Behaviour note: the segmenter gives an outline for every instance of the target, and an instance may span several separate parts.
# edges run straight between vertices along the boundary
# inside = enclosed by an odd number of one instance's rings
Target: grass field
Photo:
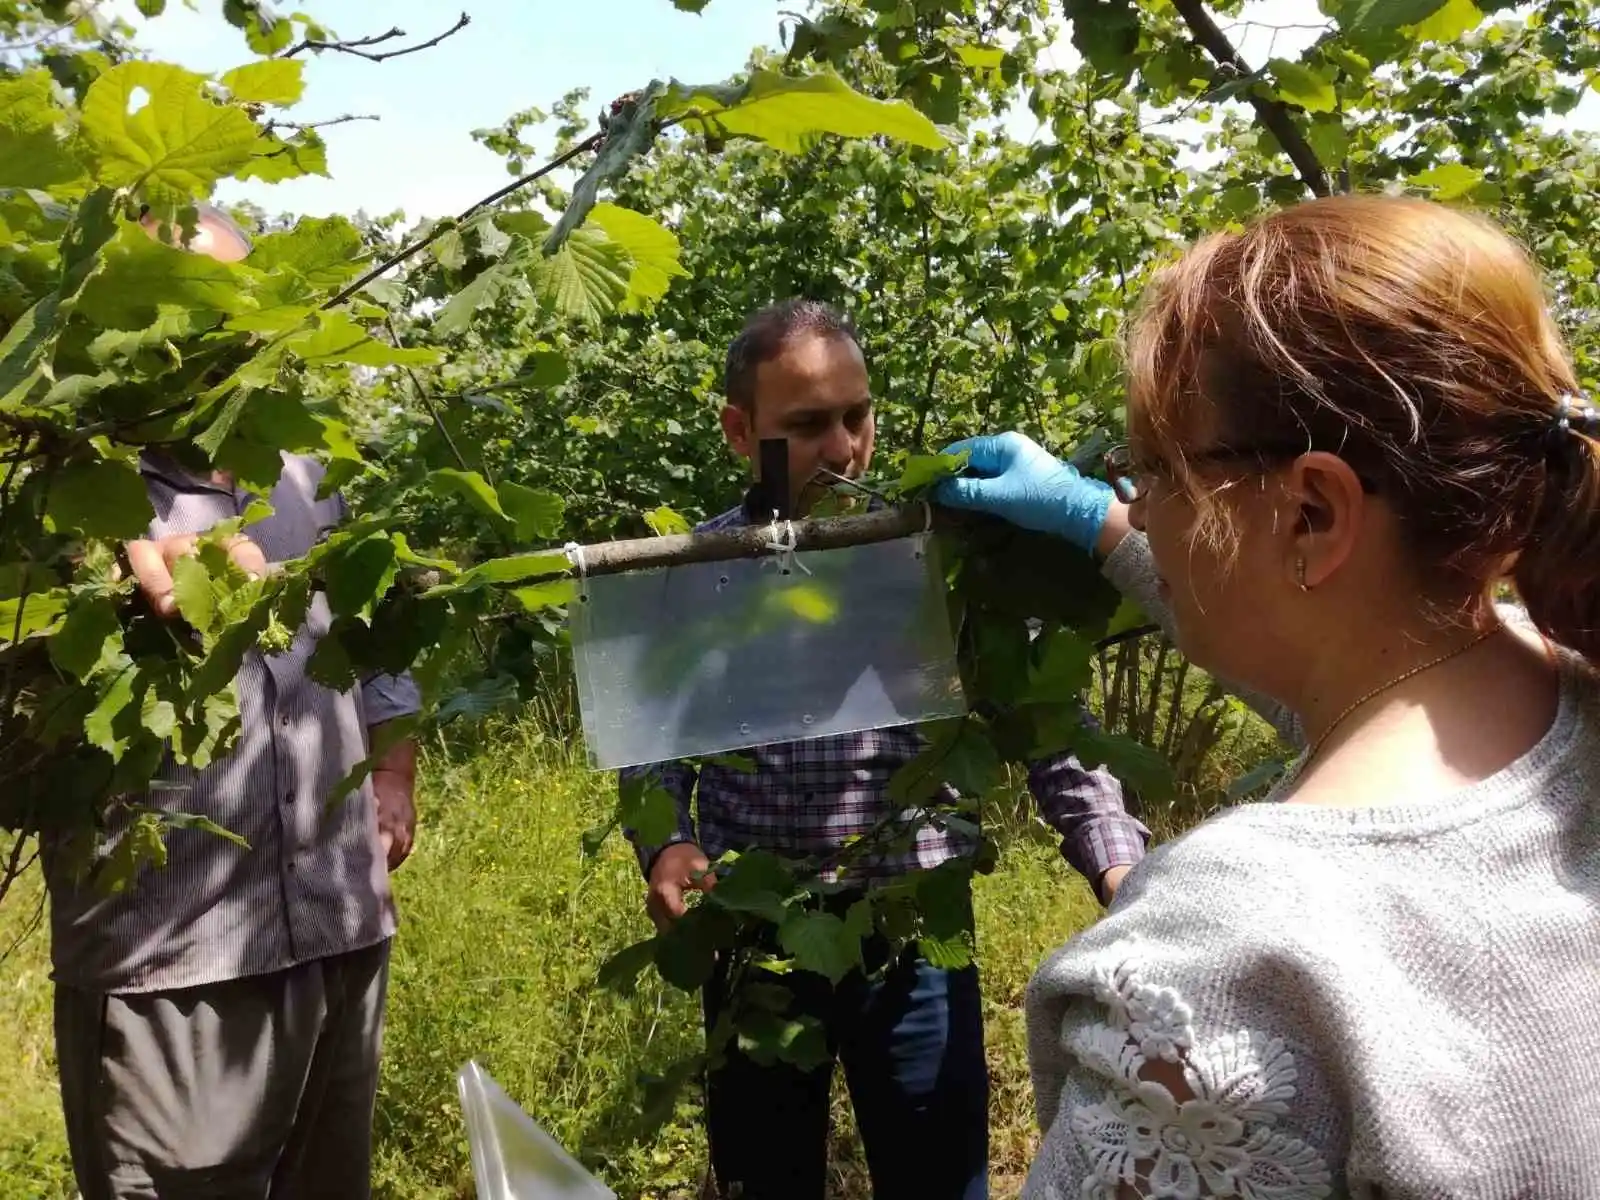
[[[579,837],[612,806],[611,778],[591,773],[529,724],[501,726],[472,754],[429,753],[421,785],[422,824],[417,852],[395,879],[403,918],[393,965],[388,1038],[377,1122],[377,1194],[396,1200],[444,1200],[473,1195],[464,1134],[455,1093],[455,1071],[474,1057],[537,1119],[624,1197],[687,1197],[696,1194],[705,1168],[704,1139],[691,1100],[660,1135],[642,1144],[631,1134],[637,1072],[662,1067],[699,1038],[696,1003],[687,995],[648,985],[627,1001],[595,988],[595,970],[611,951],[647,933],[640,878],[625,843],[615,837],[598,860],[583,860]],[[1034,1129],[1020,1010],[1022,990],[1039,957],[1095,917],[1099,909],[1085,885],[1063,864],[1049,840],[1007,805],[999,871],[978,881],[977,913],[993,1077],[993,1168],[997,1195],[1013,1193],[1030,1158]],[[73,1193],[54,1083],[46,938],[42,929],[27,939],[0,970],[0,1200],[70,1200]],[[834,1151],[836,1195],[866,1196],[865,1175],[842,1102]],[[9,945],[37,909],[38,881],[30,877],[0,910],[0,950]]]

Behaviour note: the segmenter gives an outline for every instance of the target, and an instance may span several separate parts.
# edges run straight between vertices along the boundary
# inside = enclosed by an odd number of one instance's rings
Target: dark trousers
[[[706,1099],[712,1163],[722,1196],[747,1200],[821,1200],[825,1190],[830,1088],[834,1061],[842,1062],[877,1200],[982,1200],[987,1196],[988,1090],[977,968],[944,971],[909,951],[876,983],[857,970],[834,988],[821,976],[796,971],[780,980],[794,995],[789,1016],[810,1015],[823,1023],[832,1057],[826,1065],[808,1073],[784,1063],[762,1067],[730,1045],[725,1065],[709,1074]],[[727,1000],[725,976],[719,970],[704,991],[708,1031]]]

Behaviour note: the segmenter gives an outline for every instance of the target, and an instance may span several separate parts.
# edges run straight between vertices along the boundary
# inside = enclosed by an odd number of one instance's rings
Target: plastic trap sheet
[[[469,1062],[458,1074],[458,1088],[467,1130],[478,1200],[616,1200],[615,1193],[589,1174],[558,1142],[533,1122],[476,1062]]]
[[[932,539],[920,535],[866,545],[652,569],[586,579],[569,611],[584,728],[592,766],[607,769],[719,753],[764,744],[888,727],[959,715],[966,712],[947,607],[946,589]]]

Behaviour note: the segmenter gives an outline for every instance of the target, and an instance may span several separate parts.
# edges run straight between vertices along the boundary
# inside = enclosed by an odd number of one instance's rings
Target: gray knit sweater
[[[1145,1176],[1144,1196],[1293,1200],[1348,1196],[1406,1200],[1576,1200],[1600,1196],[1600,684],[1578,658],[1567,656],[1556,722],[1534,749],[1496,775],[1436,802],[1344,808],[1259,803],[1232,808],[1151,853],[1125,880],[1107,917],[1048,958],[1030,985],[1026,1004],[1035,1091],[1045,1135],[1024,1195],[1042,1200],[1116,1197],[1119,1184]],[[1134,534],[1107,560],[1106,575],[1163,620],[1146,542]],[[1190,1097],[1178,1102],[1165,1084],[1180,1071]]]

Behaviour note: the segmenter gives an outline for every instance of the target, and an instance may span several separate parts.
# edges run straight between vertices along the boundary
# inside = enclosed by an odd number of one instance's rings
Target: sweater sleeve
[[[1030,1059],[1043,1137],[1024,1196],[1121,1200],[1128,1196],[1270,1196],[1277,1200],[1318,1200],[1332,1195],[1347,1151],[1349,1127],[1339,1099],[1336,1046],[1308,1016],[1316,1002],[1295,965],[1300,957],[1279,938],[1265,937],[1250,886],[1227,882],[1243,875],[1233,851],[1190,847],[1173,863],[1168,846],[1157,850],[1124,884],[1109,916],[1050,957],[1030,985],[1026,1001]]]
[[[1125,536],[1105,561],[1103,573],[1121,593],[1138,603],[1147,615],[1160,626],[1169,638],[1174,637],[1175,627],[1171,608],[1159,593],[1159,579],[1145,534],[1135,531]],[[1307,740],[1298,717],[1278,702],[1262,694],[1223,680],[1222,684],[1226,690],[1251,707],[1272,725],[1285,742],[1296,748],[1304,747]]]

